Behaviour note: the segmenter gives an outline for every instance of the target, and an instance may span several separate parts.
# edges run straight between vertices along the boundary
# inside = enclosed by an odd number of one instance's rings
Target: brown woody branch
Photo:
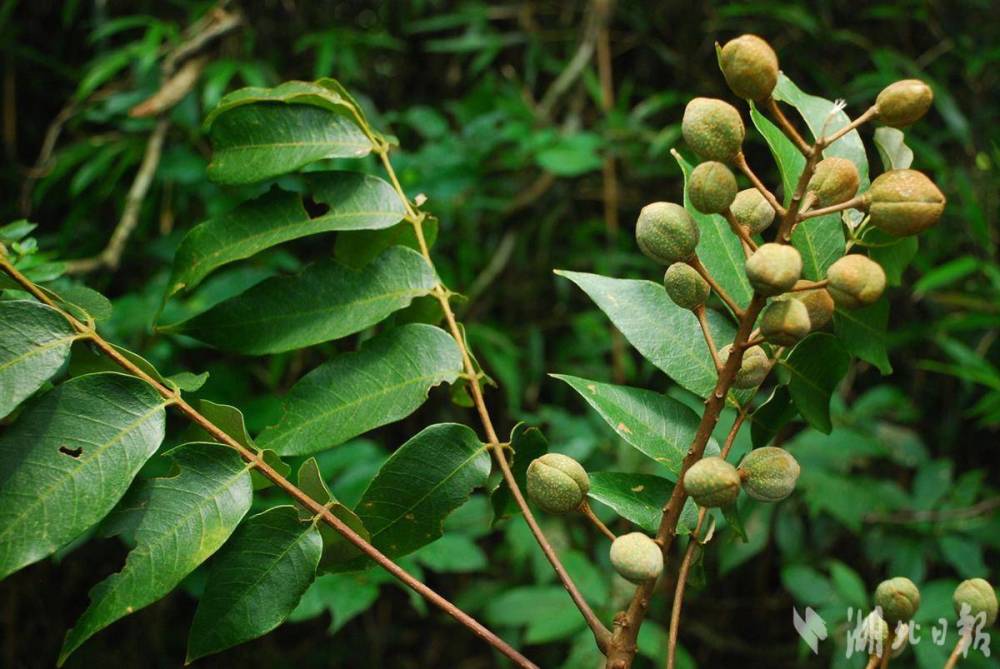
[[[537,669],[537,666],[476,620],[410,574],[368,542],[332,513],[329,508],[313,499],[266,463],[258,453],[240,443],[187,403],[178,392],[162,384],[133,363],[103,338],[89,325],[83,323],[65,311],[43,291],[15,268],[0,252],[0,269],[41,302],[57,310],[75,329],[124,370],[148,384],[188,419],[201,427],[218,442],[235,450],[241,458],[302,506],[312,512],[380,566],[416,592],[454,618],[521,667],[528,669]]]

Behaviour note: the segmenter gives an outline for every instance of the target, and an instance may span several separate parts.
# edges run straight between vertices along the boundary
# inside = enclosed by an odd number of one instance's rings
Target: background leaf
[[[839,341],[831,335],[823,333],[813,333],[798,343],[787,357],[780,361],[781,367],[789,373],[788,389],[795,406],[810,425],[821,432],[828,433],[832,430],[830,415],[830,400],[833,392],[846,373],[851,357]]]

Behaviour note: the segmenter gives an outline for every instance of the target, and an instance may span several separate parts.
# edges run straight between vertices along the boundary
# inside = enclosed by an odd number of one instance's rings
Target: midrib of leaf
[[[461,471],[473,460],[488,448],[486,445],[481,445],[466,459],[453,469],[449,475],[442,479],[416,501],[396,516],[394,520],[371,535],[372,542],[378,536],[399,522],[399,520],[416,508],[425,500]]]
[[[377,397],[381,397],[391,392],[407,386],[433,379],[438,375],[431,374],[411,378],[405,382],[389,386],[384,386],[379,392],[363,396],[345,403],[338,405],[336,409],[328,412],[317,413],[305,420],[300,422],[294,430],[290,430],[287,434],[296,434],[317,421],[336,415],[349,408],[352,408],[363,402],[365,402]],[[288,412],[287,410],[283,420]]]
[[[248,597],[251,591],[259,585],[273,570],[274,566],[278,563],[295,548],[299,546],[302,538],[315,529],[315,525],[305,525],[305,529],[298,532],[294,540],[280,553],[276,555],[271,555],[272,559],[267,563],[267,568],[250,584],[246,587],[243,591],[231,604],[227,609],[227,613]]]
[[[311,219],[305,209],[300,208],[304,218],[280,226],[268,228],[239,238],[238,242],[219,248],[211,253],[200,256],[198,260],[189,264],[187,274],[193,273],[191,270],[198,269],[204,264],[222,255],[234,247],[293,228],[309,224],[337,220],[344,220],[369,216],[393,214],[389,211],[371,211],[367,210],[325,214]],[[187,283],[180,283],[181,288]]]
[[[256,150],[263,147],[307,147],[320,146],[324,147],[331,146],[359,146],[359,144],[342,141],[317,141],[313,142],[277,142],[254,144],[230,145],[217,151],[215,154],[241,151]]]
[[[274,318],[265,317],[258,320],[243,320],[228,325],[224,324],[211,326],[213,330],[242,329],[248,326],[274,322],[284,320],[291,316],[308,316],[368,304],[379,301],[401,297],[409,295],[418,296],[425,293],[421,290],[411,289],[381,293],[364,299],[332,304],[331,306],[302,311],[288,312]]]
[[[882,338],[884,333],[874,328],[864,321],[856,318],[846,310],[837,310],[837,315],[845,320],[857,325],[866,330],[871,332],[871,333],[879,338]]]
[[[802,374],[794,365],[790,365],[786,360],[780,360],[781,364],[793,375],[798,379],[802,381],[812,388],[816,389],[821,393],[825,394],[827,390],[813,382],[809,377]]]
[[[77,334],[69,335],[47,342],[44,344],[30,349],[25,353],[7,362],[0,365],[0,372],[13,365],[33,356],[65,343],[74,341],[84,336],[78,333]]]
[[[56,489],[72,480],[75,486],[77,474],[82,470],[86,461],[77,461],[80,465],[69,473],[68,477],[59,480],[48,486],[16,517],[14,522],[8,525],[6,529],[0,532],[0,538],[4,537],[16,523],[20,523],[24,518],[34,512],[44,499]],[[150,419],[152,415],[166,406],[166,402],[155,405],[149,412],[144,414],[138,419],[130,423],[123,428],[110,440],[104,444],[99,445],[95,454],[89,458],[97,457],[113,445],[118,443],[124,436],[143,423]],[[92,443],[80,440],[72,440],[78,443],[93,445]],[[99,423],[103,425],[109,425],[106,423]]]

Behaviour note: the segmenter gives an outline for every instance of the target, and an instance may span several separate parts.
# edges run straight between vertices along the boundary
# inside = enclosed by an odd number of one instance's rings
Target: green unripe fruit
[[[753,346],[745,350],[741,361],[741,366],[734,377],[733,386],[739,389],[748,389],[755,388],[761,384],[769,372],[771,365],[767,353],[759,346]],[[733,345],[725,345],[719,352],[720,361],[725,365]]]
[[[684,489],[698,505],[706,507],[724,507],[733,503],[737,498],[740,487],[740,478],[735,467],[720,457],[705,457],[693,464],[685,474],[683,481]]]
[[[731,212],[738,223],[747,228],[751,235],[759,234],[769,227],[774,220],[776,212],[759,191],[755,188],[749,188],[738,192],[730,207]]]
[[[800,473],[800,466],[793,456],[783,449],[776,447],[762,447],[750,451],[744,458],[739,467],[743,488],[749,496],[760,501],[775,502],[785,499],[793,492]]]
[[[802,287],[811,283],[805,280],[799,280],[793,287],[793,291],[786,294],[776,299],[793,299],[802,303],[807,309],[810,321],[811,330],[815,331],[824,328],[832,318],[835,307],[834,301],[827,289],[819,288],[802,290]]]
[[[945,197],[933,182],[923,174],[914,170],[892,170],[882,174],[874,180],[864,196],[872,225],[894,236],[908,236],[917,234],[935,225],[941,217],[946,201]]]
[[[875,105],[878,113],[878,119],[887,126],[901,128],[911,125],[924,116],[929,109],[933,101],[933,92],[929,86],[922,81],[914,79],[897,81],[883,89],[877,97]]]
[[[661,547],[650,537],[640,532],[634,532],[617,537],[613,542],[610,549],[610,562],[619,575],[632,582],[638,584],[658,577],[663,569],[663,557]]]
[[[691,100],[686,107],[682,121],[682,134],[688,145],[704,160],[731,162],[740,151],[745,134],[744,124],[736,108],[719,99],[699,97]]]
[[[869,643],[880,644],[885,644],[890,639],[890,628],[887,622],[883,618],[879,616],[877,611],[873,611],[862,621],[861,628],[861,639],[866,645]]]
[[[688,193],[691,203],[698,211],[708,214],[718,214],[724,212],[732,203],[736,196],[738,188],[736,179],[731,170],[722,163],[715,161],[707,161],[696,166],[691,173],[688,184]]]
[[[827,288],[834,301],[838,306],[849,309],[853,309],[872,304],[880,298],[886,286],[886,274],[878,263],[861,254],[849,254],[837,260],[827,270],[827,277],[829,281]]]
[[[548,453],[532,461],[527,468],[527,492],[530,499],[547,512],[557,514],[569,513],[577,509],[584,500],[590,487],[589,478],[584,468],[574,459],[558,453]]]
[[[759,101],[768,98],[775,88],[778,77],[778,59],[770,45],[757,35],[745,34],[726,43],[721,50],[720,59],[721,68],[726,82],[736,95],[747,100]]]
[[[746,262],[745,267],[749,281],[760,294],[767,296],[778,295],[792,288],[800,278],[802,269],[802,261],[798,250],[789,245],[773,243],[768,243],[760,246]]]
[[[821,207],[836,205],[849,200],[856,195],[860,184],[860,177],[856,166],[852,161],[838,157],[830,157],[822,160],[817,164],[815,171],[807,186],[807,190],[815,195],[816,199]]]
[[[881,607],[885,620],[894,626],[898,623],[912,620],[920,604],[920,593],[917,587],[910,579],[903,577],[896,577],[881,582],[875,590],[874,599],[875,606]]]
[[[664,286],[668,295],[673,302],[684,309],[693,310],[705,304],[710,292],[710,286],[700,274],[692,267],[685,263],[679,262],[671,265],[666,271],[664,277]]]
[[[761,335],[770,342],[783,346],[791,346],[810,333],[811,325],[806,307],[798,300],[789,299],[774,301],[767,305],[761,313],[759,323]]]
[[[636,227],[636,238],[639,247],[645,255],[658,262],[665,265],[688,260],[694,255],[700,234],[697,224],[683,207],[674,203],[656,202],[646,206],[641,210]]]
[[[996,594],[990,583],[981,578],[973,578],[960,583],[954,592],[953,601],[956,613],[961,616],[963,603],[970,608],[969,615],[975,617],[981,612],[985,613],[986,626],[992,626],[997,619],[998,611],[998,602]]]

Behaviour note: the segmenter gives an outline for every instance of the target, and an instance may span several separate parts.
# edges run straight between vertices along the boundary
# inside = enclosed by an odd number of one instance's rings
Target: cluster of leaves
[[[679,175],[667,152],[680,136],[678,104],[718,83],[705,31],[722,35],[745,29],[780,37],[780,50],[808,50],[812,59],[784,64],[795,80],[861,105],[889,81],[918,73],[935,87],[937,119],[908,135],[919,168],[934,172],[950,198],[945,223],[928,235],[896,290],[887,346],[896,374],[890,386],[862,365],[852,367],[834,397],[829,436],[804,431],[787,443],[804,465],[801,494],[779,506],[749,509],[750,543],[730,545],[695,569],[724,570],[702,597],[689,597],[693,620],[714,601],[727,607],[712,618],[747,625],[778,648],[788,647],[786,616],[760,617],[743,602],[780,599],[781,584],[765,576],[785,565],[817,565],[833,554],[871,581],[890,571],[927,583],[983,563],[989,568],[999,548],[996,515],[943,519],[926,514],[937,509],[968,509],[996,497],[988,450],[968,447],[992,440],[996,423],[996,206],[995,100],[989,96],[997,53],[988,47],[989,3],[971,3],[961,13],[894,4],[855,8],[785,2],[731,3],[723,8],[618,3],[612,26],[617,96],[608,113],[599,112],[596,69],[587,68],[566,114],[541,119],[534,104],[573,54],[586,15],[535,4],[519,13],[473,1],[453,7],[421,3],[366,9],[274,5],[254,8],[251,30],[230,41],[206,68],[200,84],[171,112],[172,132],[121,271],[88,278],[111,297],[115,311],[99,322],[105,335],[140,352],[162,369],[206,369],[212,373],[195,395],[240,405],[253,435],[281,419],[281,395],[341,344],[255,359],[210,355],[187,339],[160,336],[148,328],[163,295],[175,249],[192,222],[225,213],[260,188],[220,188],[205,178],[208,159],[201,118],[232,85],[266,85],[307,72],[335,76],[370,94],[408,149],[396,159],[404,185],[428,194],[447,234],[440,239],[439,271],[458,285],[471,286],[489,263],[505,278],[470,292],[470,337],[512,414],[545,424],[551,440],[595,469],[666,475],[595,414],[582,414],[573,389],[544,377],[543,369],[570,370],[581,377],[665,388],[654,366],[636,357],[617,358],[599,312],[588,310],[548,268],[571,267],[620,276],[647,277],[649,268],[628,242],[606,246],[597,200],[601,155],[619,157],[623,216],[638,210],[640,194],[679,191]],[[47,125],[80,83],[100,76],[106,62],[118,64],[68,124],[31,202],[40,244],[12,232],[0,241],[24,240],[38,264],[98,251],[127,192],[129,171],[137,166],[152,121],[128,118],[125,111],[157,90],[156,57],[204,3],[135,4],[140,16],[107,16],[102,6],[68,2],[60,10],[10,2],[2,24],[18,86],[18,145],[23,163],[31,164]],[[459,565],[417,552],[406,568],[475,570],[477,578],[454,584],[472,609],[513,639],[525,631],[562,662],[566,641],[582,649],[593,645],[523,528],[514,523],[489,533],[482,523],[448,521],[446,538]],[[271,276],[296,272],[326,246],[289,243],[220,269],[190,294],[179,293],[165,306],[160,322],[179,323]],[[389,451],[417,429],[409,420],[316,458],[340,500],[352,508]],[[297,620],[331,609],[335,628],[366,609],[386,576],[375,570],[366,576],[322,575]],[[575,558],[565,560],[595,606],[616,609],[622,600],[602,569],[584,573]],[[692,627],[681,640],[699,645],[699,660],[736,662],[747,654]],[[546,607],[549,632],[493,603],[500,591]],[[312,639],[307,648],[282,642],[281,653],[299,658],[348,652],[349,643]],[[541,196],[511,214],[506,206],[552,172],[560,177]],[[377,614],[400,629],[427,629],[403,606]],[[489,519],[486,500],[476,495],[459,513]],[[3,171],[10,193],[17,193],[22,178],[12,160]],[[26,215],[14,196],[3,201],[5,221]],[[113,544],[93,543],[87,555],[115,559]],[[697,410],[691,395],[673,388],[668,395]],[[498,543],[488,567],[477,543]],[[53,279],[61,266],[48,265],[31,279]],[[427,413],[450,417],[446,404],[432,401]],[[64,629],[54,622],[45,632],[53,645]],[[749,434],[736,440],[735,456],[749,448]],[[49,286],[61,291],[79,287],[62,278]],[[646,624],[642,648],[657,653]],[[579,558],[587,537],[572,529]],[[830,451],[853,454],[835,462],[821,456]],[[160,648],[178,633],[144,642]],[[815,444],[816,457],[799,452],[800,444]],[[62,575],[79,569],[72,559],[62,563]],[[103,158],[99,148],[113,145],[117,157]],[[781,434],[784,439],[802,427],[794,421]],[[550,536],[565,537],[560,526],[545,527]],[[69,191],[76,174],[88,182]],[[253,648],[278,651],[266,641]]]

